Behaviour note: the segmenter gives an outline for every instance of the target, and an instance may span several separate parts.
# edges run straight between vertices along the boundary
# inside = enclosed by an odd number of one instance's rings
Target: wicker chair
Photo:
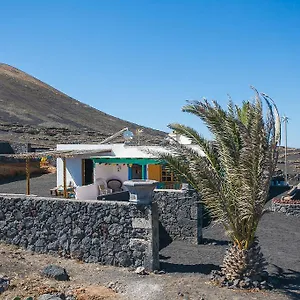
[[[105,180],[101,178],[97,178],[95,181],[95,183],[98,187],[99,191],[99,195],[106,195],[112,193],[112,189],[107,187],[107,184]]]

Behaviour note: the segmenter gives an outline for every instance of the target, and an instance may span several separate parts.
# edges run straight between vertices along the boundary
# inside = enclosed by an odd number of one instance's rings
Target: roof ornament
[[[143,132],[143,129],[141,128],[137,128],[139,129],[136,129],[137,143],[139,146],[140,144],[140,138]]]

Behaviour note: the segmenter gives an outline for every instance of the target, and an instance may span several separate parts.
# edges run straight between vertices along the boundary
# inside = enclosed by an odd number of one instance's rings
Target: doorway
[[[91,184],[94,182],[94,169],[93,160],[89,159],[83,159],[82,162],[82,185],[86,185]]]
[[[142,179],[142,167],[141,165],[133,164],[132,167],[132,179]]]

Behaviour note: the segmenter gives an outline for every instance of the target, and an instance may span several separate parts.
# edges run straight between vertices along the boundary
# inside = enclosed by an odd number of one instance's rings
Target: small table
[[[64,194],[64,190],[60,188],[54,188],[50,189],[50,194],[53,196],[63,196]],[[68,198],[75,198],[75,192],[74,187],[67,187],[67,192]]]
[[[50,189],[50,195],[58,196],[57,195],[57,188],[54,188]]]

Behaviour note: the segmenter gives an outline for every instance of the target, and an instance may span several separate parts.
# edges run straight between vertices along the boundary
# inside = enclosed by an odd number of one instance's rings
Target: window
[[[162,166],[162,182],[174,182],[178,181],[177,177],[175,175],[170,169],[168,166]]]

